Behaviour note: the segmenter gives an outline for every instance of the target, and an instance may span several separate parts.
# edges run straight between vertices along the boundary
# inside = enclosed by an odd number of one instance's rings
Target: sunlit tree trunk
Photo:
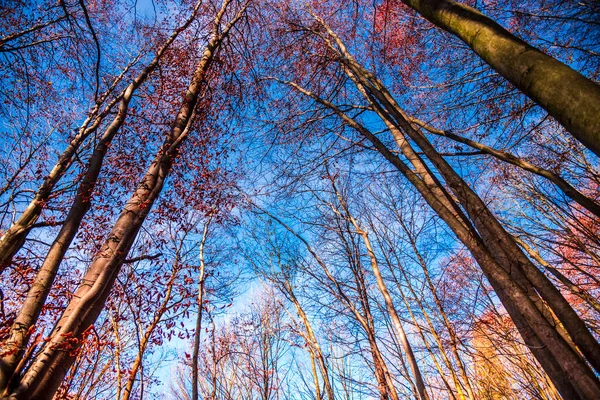
[[[376,278],[377,284],[386,304],[386,308],[390,316],[404,350],[415,379],[416,388],[421,399],[429,399],[425,386],[425,382],[424,381],[411,346],[394,305],[393,301],[381,274],[379,267],[367,234],[362,230],[358,232],[362,236],[370,258],[374,274]]]
[[[316,399],[320,399],[322,398],[320,385],[318,372],[317,371],[314,352],[311,350],[309,354],[311,361],[311,369],[313,376],[315,388],[315,397]]]
[[[121,400],[122,384],[121,357],[121,346],[122,346],[120,337],[118,317],[118,313],[116,311],[114,315],[111,313],[110,317],[111,321],[111,324],[115,339],[114,356],[114,363],[116,375],[117,382],[116,383],[116,391],[115,400]]]
[[[382,87],[380,91],[373,88],[370,92],[382,102],[390,101],[386,108],[393,116],[387,116],[381,112],[382,118],[392,118],[421,148],[442,175],[454,194],[462,205],[474,226],[480,234],[484,243],[492,252],[497,262],[511,275],[513,280],[528,292],[540,311],[545,314],[550,323],[554,323],[553,318],[541,301],[542,298],[558,318],[570,336],[562,333],[563,328],[557,324],[556,330],[563,335],[567,341],[572,340],[596,369],[600,371],[600,346],[577,314],[547,277],[537,269],[521,250],[512,237],[503,227],[479,197],[459,176],[439,154],[422,134],[418,132],[409,124],[401,110],[387,91]]]
[[[198,280],[197,307],[197,313],[195,325],[194,338],[192,356],[192,383],[192,400],[198,400],[198,389],[199,385],[198,378],[198,360],[200,344],[200,340],[202,327],[202,319],[204,303],[205,283],[206,278],[205,273],[205,259],[204,254],[206,241],[208,236],[208,232],[211,220],[209,216],[209,220],[205,223],[199,249],[199,260],[200,262]]]
[[[300,304],[297,299],[293,296],[294,300],[293,301],[304,324],[308,335],[311,341],[311,344],[314,350],[314,354],[320,368],[322,377],[323,379],[326,393],[329,400],[334,400],[335,396],[334,395],[333,387],[330,379],[329,370],[326,363],[318,341],[310,323]]]
[[[307,250],[321,268],[332,285],[332,289],[338,300],[348,308],[362,328],[367,337],[373,361],[374,372],[380,397],[383,400],[400,400],[392,378],[388,368],[377,343],[367,291],[365,289],[361,271],[356,270],[357,266],[351,266],[353,276],[357,287],[357,292],[359,297],[360,311],[355,303],[347,294],[338,280],[332,274],[328,267],[318,254],[313,250],[308,241],[301,236],[278,218],[269,213],[264,210],[261,210],[291,233],[305,245]],[[352,249],[347,247],[346,251],[351,259]]]
[[[446,350],[436,330],[431,321],[427,312],[419,300],[415,298],[419,305],[419,307],[428,324],[429,332],[433,337],[438,347],[439,352],[446,367],[450,374],[459,399],[466,400],[467,398],[464,393],[459,380],[454,371],[454,367],[450,361],[449,357],[446,353]],[[402,298],[407,308],[409,314],[419,335],[426,347],[433,362],[451,397],[456,398],[453,391],[448,382],[445,376],[445,373],[440,365],[434,352],[429,343],[429,341],[419,323],[414,313],[411,308],[410,304],[404,293],[401,289],[399,282],[396,282]],[[411,293],[413,293],[412,286],[411,288]]]
[[[429,398],[425,387],[425,383],[416,360],[412,347],[405,332],[386,284],[381,274],[378,261],[373,249],[367,232],[363,229],[352,215],[351,215],[345,200],[337,188],[333,177],[329,173],[328,176],[331,181],[333,190],[339,201],[344,213],[344,217],[348,219],[364,243],[379,290],[383,297],[386,307],[391,319],[406,356],[414,378],[418,395],[421,400],[428,400]]]
[[[458,37],[471,47],[482,59],[529,97],[542,107],[580,141],[598,156],[600,153],[600,86],[571,68],[550,56],[529,45],[506,30],[493,20],[472,7],[449,0],[401,0],[406,4],[418,12],[432,23]]]
[[[415,240],[409,233],[404,221],[400,222],[408,236],[409,241],[420,266],[423,271],[427,286],[432,295],[437,311],[442,318],[445,327],[450,337],[450,345],[453,356],[456,360],[458,369],[466,387],[468,394],[471,399],[474,399],[475,397],[466,369],[465,365],[458,351],[458,345],[460,341],[453,326],[450,321],[439,297],[434,284],[430,276],[428,267],[421,253],[417,247]],[[419,304],[427,320],[430,321],[429,316],[419,300]],[[435,330],[430,322],[432,332],[435,332]],[[411,286],[408,287],[412,290]]]
[[[413,299],[417,304],[427,324],[428,330],[438,347],[442,359],[447,369],[450,374],[459,398],[463,400],[467,399],[463,390],[461,383],[456,374],[455,367],[450,360],[450,356],[447,352],[446,348],[422,301],[415,291],[409,279],[404,272],[404,268],[400,263],[397,256],[393,255],[396,257],[396,263],[392,262],[389,255],[386,259],[390,266],[390,272],[400,294],[414,323],[414,325],[422,339],[428,348],[440,374],[451,394],[454,398],[452,391],[447,383],[442,370],[439,366],[426,337],[424,330],[419,323],[412,310],[410,304],[396,275],[394,266],[400,266],[397,269],[401,271],[404,276],[406,284],[411,294]],[[457,366],[461,376],[465,382],[469,398],[473,399],[475,398],[462,360],[458,352],[455,333],[451,326],[445,325],[449,332],[451,339],[450,347],[453,355],[457,361]],[[438,312],[443,313],[445,321],[449,323],[446,318],[443,308],[438,307]],[[435,289],[430,288],[439,306]]]
[[[300,318],[305,328],[306,334],[311,350],[311,357],[317,361],[324,383],[326,393],[329,400],[334,400],[335,397],[329,374],[329,370],[324,357],[315,333],[309,320],[305,312],[295,294],[290,282],[286,279],[282,286],[287,298],[293,303]],[[318,386],[318,376],[315,374],[315,380],[317,384],[317,390],[320,390]],[[320,398],[320,394],[316,397]]]

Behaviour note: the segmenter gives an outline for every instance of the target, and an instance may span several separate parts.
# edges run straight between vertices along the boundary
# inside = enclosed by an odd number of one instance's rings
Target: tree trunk
[[[456,36],[467,44],[488,64],[525,94],[542,107],[572,134],[576,138],[593,152],[600,157],[600,86],[554,58],[529,45],[503,28],[497,23],[474,8],[448,0],[401,0],[437,26]]]
[[[312,357],[317,360],[323,379],[328,400],[335,400],[333,389],[329,376],[327,365],[318,341],[311,324],[305,312],[297,298],[289,281],[284,281],[284,289],[289,299],[291,300],[295,307],[298,315],[304,324],[307,335],[310,342]]]
[[[429,400],[424,381],[410,343],[405,332],[389,292],[380,271],[378,262],[372,247],[367,233],[363,230],[352,216],[349,216],[351,222],[359,234],[362,238],[371,262],[372,269],[376,279],[377,285],[383,297],[388,312],[392,320],[394,327],[402,345],[415,380],[415,382],[420,400]]]
[[[14,256],[24,244],[27,236],[44,209],[46,203],[50,197],[53,190],[70,167],[77,152],[85,141],[99,126],[103,120],[122,97],[124,92],[112,100],[103,111],[99,114],[101,103],[122,79],[133,63],[130,63],[114,81],[111,86],[92,109],[74,137],[60,156],[58,160],[35,193],[34,197],[19,217],[0,238],[0,274],[10,265]]]
[[[192,396],[191,400],[198,400],[198,360],[200,344],[200,340],[202,325],[202,320],[204,296],[205,276],[205,270],[204,251],[206,240],[207,239],[210,222],[210,218],[205,224],[199,250],[200,269],[198,279],[198,284],[197,305],[198,307],[195,326],[193,350],[192,355]]]

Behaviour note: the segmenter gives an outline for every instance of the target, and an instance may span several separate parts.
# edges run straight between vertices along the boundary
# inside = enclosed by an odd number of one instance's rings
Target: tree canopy
[[[466,399],[600,399],[600,84],[600,6],[593,1],[535,0],[386,0],[349,2],[246,0],[60,0],[56,2],[9,0],[0,6],[0,399],[299,399],[462,400]]]

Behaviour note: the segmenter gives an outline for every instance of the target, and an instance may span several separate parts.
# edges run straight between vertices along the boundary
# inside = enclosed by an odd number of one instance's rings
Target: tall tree
[[[161,58],[178,35],[195,20],[201,4],[201,1],[195,7],[191,15],[182,27],[178,28],[158,51],[151,63],[132,81],[124,91],[120,101],[118,114],[105,131],[88,162],[85,177],[82,181],[65,220],[57,236],[52,244],[21,308],[13,324],[10,336],[2,345],[7,355],[2,360],[0,385],[6,385],[11,379],[17,364],[24,354],[32,328],[36,322],[48,296],[60,265],[78,231],[85,216],[91,207],[92,197],[103,164],[104,158],[113,139],[123,125],[128,112],[129,103],[135,91],[157,67]],[[51,192],[52,187],[65,171],[57,171],[55,178],[48,178],[47,189],[40,189],[37,196],[30,204],[27,210],[3,237],[8,254],[14,254],[20,243],[22,245],[30,228],[42,211],[42,206]],[[86,129],[77,146],[72,144],[60,158],[67,160],[73,156],[73,151],[81,144],[84,137],[92,132]],[[59,165],[66,166],[68,162],[59,161]]]
[[[366,139],[416,187],[474,255],[519,328],[525,340],[531,340],[533,335],[538,336],[530,346],[559,389],[566,395],[573,396],[576,390],[582,398],[593,398],[600,388],[598,380],[571,344],[571,339],[580,348],[588,361],[594,364],[599,345],[580,318],[553,285],[528,259],[477,195],[468,186],[430,144],[422,133],[417,131],[382,83],[351,56],[343,42],[321,18],[313,16],[327,34],[312,26],[304,29],[323,39],[324,44],[333,52],[333,57],[373,110],[380,116],[405,156],[413,166],[414,171],[393,154],[379,138],[332,103],[294,83],[287,83],[295,89],[331,110],[350,127],[358,131]],[[408,142],[408,137],[416,143],[445,180],[449,190],[444,187]],[[568,338],[545,309],[545,300],[569,333]],[[577,363],[581,369],[577,384],[573,385],[574,375],[567,382],[564,378]],[[538,340],[544,342],[549,340],[548,350],[539,351],[539,346],[533,343]],[[450,194],[456,196],[458,205]],[[581,379],[584,374],[586,383]]]
[[[216,14],[205,50],[197,66],[174,122],[154,160],[116,222],[102,248],[90,266],[72,300],[57,323],[46,345],[33,361],[24,375],[18,379],[14,379],[2,390],[8,395],[18,398],[51,398],[58,388],[75,357],[82,334],[91,327],[102,310],[119,271],[147,215],[160,194],[180,147],[189,133],[192,116],[202,90],[206,88],[209,70],[217,53],[233,27],[245,14],[247,3],[237,6],[231,1],[225,1]]]
[[[402,0],[404,4],[408,5],[436,25],[463,40],[487,63],[529,97],[542,107],[572,134],[595,154],[600,156],[600,123],[597,117],[600,112],[600,85],[594,82],[563,63],[533,47],[509,32],[493,20],[472,7],[449,0]]]

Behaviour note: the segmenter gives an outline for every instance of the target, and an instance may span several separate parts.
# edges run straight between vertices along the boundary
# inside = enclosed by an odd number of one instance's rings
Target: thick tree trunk
[[[556,315],[570,336],[567,340],[572,340],[596,370],[600,372],[600,346],[585,324],[552,283],[526,256],[510,234],[503,227],[481,199],[440,155],[423,135],[412,127],[389,93],[383,91],[379,99],[383,101],[389,101],[391,113],[394,119],[409,136],[416,142],[442,175],[454,194],[460,202],[475,227],[480,234],[486,246],[490,249],[496,260],[525,290],[531,284],[534,288],[528,289],[543,313],[545,306],[536,299],[539,295],[548,305]],[[553,324],[553,317],[547,312],[549,320]],[[563,328],[556,326],[559,330]]]
[[[574,352],[545,317],[540,312],[532,299],[535,292],[531,286],[521,287],[528,282],[521,278],[516,280],[521,284],[516,284],[515,277],[511,277],[486,248],[484,242],[475,231],[464,229],[464,224],[458,222],[447,208],[425,188],[423,184],[415,175],[410,179],[424,196],[425,199],[455,233],[459,239],[466,245],[476,259],[519,329],[524,339],[538,359],[561,393],[569,398],[578,398],[572,383],[577,383],[578,390],[582,398],[593,399],[598,392],[598,381],[578,354]],[[394,157],[388,150],[384,150],[390,160]],[[407,168],[403,166],[407,178],[411,175]],[[572,373],[576,367],[578,372]],[[401,163],[398,159],[394,163]]]
[[[497,23],[474,8],[449,0],[401,0],[437,26],[458,37],[471,47],[482,59],[525,94],[542,107],[572,134],[576,138],[597,155],[600,154],[600,86],[566,65],[524,42],[503,28]]]
[[[474,233],[464,229],[464,224],[457,223],[454,218],[449,219],[443,218],[472,253],[497,291],[503,303],[515,321],[521,319],[527,322],[520,325],[520,333],[527,335],[531,335],[526,326],[532,327],[542,341],[549,349],[556,361],[538,359],[553,379],[559,381],[564,381],[564,372],[571,373],[572,381],[577,383],[577,390],[583,398],[594,398],[600,388],[597,379],[582,359],[560,335],[550,316],[543,317],[544,305],[531,284],[544,290],[542,294],[555,295],[549,287],[543,283],[543,279],[527,266],[532,264],[525,256],[521,257],[506,240],[505,232],[483,203],[443,160],[422,135],[416,133],[411,136],[443,175],[452,190],[463,206],[477,230],[481,232],[481,243],[472,242]],[[572,323],[574,328],[568,331],[573,331],[577,336],[571,335],[578,345],[582,343],[593,353],[597,342],[592,342],[586,337],[587,327],[584,332],[556,296],[548,299],[553,310],[558,309],[557,316],[568,323]],[[536,356],[543,357],[548,356],[547,352],[538,350],[532,345],[532,350]],[[569,384],[555,383],[563,388],[563,392],[572,395]],[[555,361],[562,365],[563,373],[555,367]],[[544,324],[540,325],[539,317],[544,318]],[[572,373],[576,367],[579,373]],[[537,281],[530,282],[533,276]],[[410,128],[402,126],[406,130]]]

